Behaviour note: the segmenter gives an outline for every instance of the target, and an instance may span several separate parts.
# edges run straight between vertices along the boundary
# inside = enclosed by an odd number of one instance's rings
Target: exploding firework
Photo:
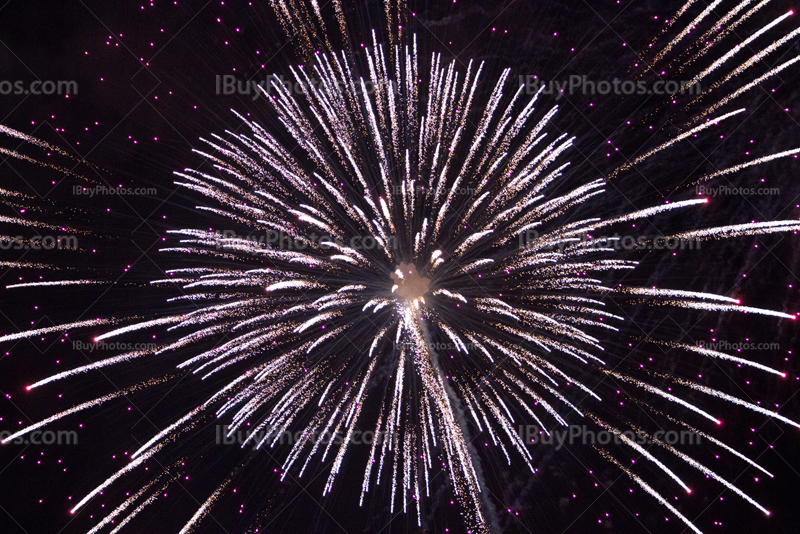
[[[175,182],[202,197],[198,207],[241,229],[239,233],[179,227],[169,232],[179,242],[161,251],[180,264],[152,286],[182,287],[182,295],[168,299],[172,312],[144,318],[100,318],[7,334],[0,342],[83,328],[115,325],[94,339],[95,343],[158,328],[173,338],[151,349],[131,351],[44,378],[28,386],[29,391],[72,376],[138,360],[180,358],[179,371],[197,381],[229,375],[224,385],[137,448],[127,464],[78,501],[70,512],[77,513],[104,491],[142,469],[211,419],[223,420],[228,437],[247,429],[242,448],[274,449],[286,431],[296,429],[300,436],[281,456],[280,478],[298,479],[322,463],[328,465],[323,495],[336,491],[353,435],[367,427],[376,437],[363,458],[360,503],[375,486],[387,487],[389,510],[414,513],[420,527],[434,487],[447,483],[458,501],[470,532],[490,532],[492,524],[479,455],[469,444],[478,433],[504,461],[536,472],[534,457],[516,425],[532,421],[544,430],[581,422],[619,437],[618,452],[598,446],[598,453],[696,532],[700,530],[632,467],[617,459],[627,449],[691,493],[675,466],[686,463],[765,513],[770,513],[744,491],[686,453],[631,424],[606,417],[600,384],[609,377],[638,389],[637,403],[658,403],[665,412],[722,423],[718,417],[677,390],[697,392],[738,405],[798,428],[800,424],[751,402],[692,381],[642,370],[639,374],[606,364],[603,339],[617,334],[623,316],[603,309],[610,297],[634,307],[644,304],[797,319],[794,314],[742,305],[738,299],[706,292],[606,284],[603,279],[637,268],[638,262],[622,258],[611,241],[596,236],[631,222],[702,208],[707,198],[674,201],[611,216],[576,219],[572,214],[602,202],[607,184],[648,159],[723,125],[744,109],[716,112],[758,83],[744,85],[700,108],[683,131],[602,177],[562,190],[575,139],[557,128],[558,110],[540,92],[530,97],[510,82],[510,70],[489,82],[482,65],[471,62],[464,70],[435,53],[424,60],[414,36],[391,33],[391,42],[353,51],[315,53],[310,43],[325,32],[322,15],[277,2],[284,26],[306,37],[302,49],[314,62],[289,68],[302,94],[277,81],[265,93],[284,130],[278,134],[239,114],[248,132],[211,137],[199,154],[216,172],[184,169]],[[170,460],[91,531],[125,526],[169,488],[177,464]],[[665,239],[702,240],[800,230],[796,219],[686,229]],[[753,360],[669,340],[649,338],[643,341],[784,376],[783,372]],[[83,403],[9,435],[7,443],[57,420],[168,380],[158,379]],[[703,99],[796,35],[793,31],[719,78],[699,99]],[[228,487],[234,474],[221,481],[180,532],[194,531]],[[735,19],[749,2],[742,2],[700,40],[714,43],[741,20]],[[710,12],[710,6],[652,58],[653,64],[666,58]],[[704,182],[743,168],[800,153],[799,149],[763,156],[701,178]],[[718,71],[742,49],[734,48],[692,79],[695,84]],[[100,281],[78,278],[9,285],[18,287],[96,284]],[[704,433],[715,446],[762,470],[752,459]],[[34,220],[4,217],[3,222],[31,227],[52,227]],[[627,436],[632,429],[657,446],[647,450]],[[797,57],[762,74],[758,84],[788,67]],[[39,141],[5,128],[3,132],[43,146]],[[782,17],[750,37],[753,41],[786,17]],[[341,442],[315,438],[343,434]],[[335,10],[344,29],[339,2]],[[675,388],[656,386],[669,380]]]

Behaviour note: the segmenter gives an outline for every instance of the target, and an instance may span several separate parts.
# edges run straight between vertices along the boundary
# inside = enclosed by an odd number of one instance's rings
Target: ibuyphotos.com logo
[[[656,431],[652,436],[644,433],[629,430],[618,433],[590,428],[585,425],[570,425],[565,428],[558,428],[548,431],[543,429],[536,425],[519,425],[518,434],[526,444],[554,446],[556,451],[566,446],[579,445],[591,445],[626,444],[628,440],[636,444],[644,446],[652,444],[658,441],[667,445],[699,445],[701,441],[701,435],[693,431],[687,430],[679,431],[671,430],[667,431],[663,430]]]

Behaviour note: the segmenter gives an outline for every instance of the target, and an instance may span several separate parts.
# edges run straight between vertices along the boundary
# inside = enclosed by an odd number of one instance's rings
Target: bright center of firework
[[[419,274],[416,267],[413,263],[406,264],[401,262],[390,276],[394,282],[392,292],[399,297],[410,301],[421,297],[429,290],[430,279],[424,277]]]

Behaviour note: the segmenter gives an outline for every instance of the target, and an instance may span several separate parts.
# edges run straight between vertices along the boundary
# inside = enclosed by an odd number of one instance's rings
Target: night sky
[[[69,173],[0,154],[0,187],[32,195],[31,202],[5,199],[0,216],[25,217],[75,228],[80,250],[0,250],[0,260],[55,264],[60,271],[0,267],[0,335],[99,317],[136,316],[144,320],[186,309],[165,300],[180,294],[175,288],[150,286],[170,268],[191,265],[191,260],[157,251],[178,241],[166,231],[177,228],[229,229],[230,223],[194,209],[203,199],[175,185],[173,172],[192,167],[211,169],[192,149],[207,150],[199,139],[243,128],[231,109],[280,135],[282,126],[261,94],[216,94],[223,75],[260,82],[305,61],[296,39],[286,35],[266,2],[233,0],[136,2],[0,0],[0,90],[3,82],[74,81],[71,94],[0,94],[0,123],[63,149],[69,156],[1,136],[0,146],[73,172]],[[130,523],[130,532],[178,532],[225,475],[237,473],[197,533],[252,532],[466,532],[449,486],[432,484],[431,506],[418,529],[415,515],[389,512],[387,483],[371,491],[362,509],[357,505],[368,447],[361,446],[344,462],[334,493],[321,497],[329,468],[312,470],[302,479],[278,480],[286,448],[253,453],[214,443],[216,420],[206,418],[186,440],[159,460],[180,478],[158,502]],[[592,80],[632,79],[643,70],[634,67],[682,1],[490,2],[408,0],[408,32],[417,34],[421,72],[428,73],[432,51],[464,69],[469,59],[486,62],[482,101],[506,67],[511,79],[566,80],[576,75]],[[57,422],[51,429],[77,431],[78,445],[9,444],[0,446],[0,531],[10,533],[85,532],[147,480],[134,473],[71,517],[73,504],[128,462],[128,454],[231,380],[230,375],[203,382],[191,376],[114,400]],[[800,421],[800,366],[797,322],[747,314],[724,314],[642,305],[601,342],[611,363],[694,380]],[[685,450],[772,511],[769,518],[722,486],[674,458],[670,461],[694,490],[689,496],[650,463],[638,471],[682,513],[709,533],[796,532],[800,516],[800,432],[789,425],[687,390],[682,397],[722,417],[720,429],[674,405],[654,404],[750,456],[776,476],[772,479],[710,443]],[[498,530],[511,533],[588,532],[689,532],[685,525],[590,447],[578,445],[560,449],[544,444],[531,447],[536,473],[496,452],[481,462]],[[706,174],[760,156],[800,147],[800,65],[794,65],[717,113],[747,107],[724,127],[637,167],[607,187],[607,194],[576,210],[580,218],[608,216],[698,195],[689,183]],[[744,305],[800,313],[800,236],[792,232],[703,242],[701,250],[631,252],[624,257],[642,262],[624,284],[703,291],[739,298]],[[14,431],[78,404],[148,380],[175,376],[180,357],[137,360],[101,373],[88,373],[27,393],[25,385],[117,353],[74,348],[110,328],[97,327],[7,342],[0,346],[0,431]],[[564,180],[555,190],[609,175],[618,166],[675,135],[691,116],[680,103],[665,103],[663,97],[573,94],[543,97],[542,110],[558,103],[557,128],[577,137]],[[656,220],[648,233],[664,235],[685,229],[800,217],[800,161],[789,157],[729,175],[712,185],[778,189],[769,195],[718,195],[705,207]],[[774,349],[737,353],[787,373],[785,378],[639,342],[657,327],[662,336],[685,342],[772,343]],[[687,80],[745,37],[799,4],[776,0],[741,27],[742,39],[731,38],[685,72],[678,71],[678,52],[664,74],[646,71],[641,79]],[[355,48],[375,29],[381,42],[386,34],[380,2],[345,2]],[[635,404],[639,391],[626,386],[597,413],[621,412],[632,425],[651,425],[650,411]],[[800,54],[800,38],[794,39],[731,84],[743,85],[771,67]],[[6,288],[10,284],[82,277],[108,282],[98,286]],[[89,197],[74,188],[99,186],[147,189],[143,194]],[[124,341],[150,343],[171,339],[162,327],[137,332]],[[754,45],[756,51],[797,27],[796,14]],[[0,235],[26,233],[13,224],[0,223]],[[322,6],[330,28],[337,27],[330,6]],[[620,275],[604,275],[604,282],[615,284]],[[656,41],[662,46],[676,29]]]

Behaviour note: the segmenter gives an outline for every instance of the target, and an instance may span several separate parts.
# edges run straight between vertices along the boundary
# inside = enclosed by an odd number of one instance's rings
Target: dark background
[[[175,188],[172,172],[198,163],[199,138],[240,126],[231,108],[273,129],[280,126],[261,99],[215,94],[216,76],[261,80],[269,73],[289,74],[288,65],[299,63],[296,43],[288,39],[265,3],[233,0],[207,2],[8,1],[0,4],[0,71],[4,80],[75,80],[77,95],[0,95],[0,123],[47,141],[93,163],[93,167],[22,146],[19,150],[76,170],[83,179],[9,158],[0,163],[0,186],[37,196],[34,219],[75,221],[84,255],[67,251],[5,252],[1,259],[53,263],[115,282],[110,289],[0,289],[0,333],[95,317],[171,312],[164,293],[146,285],[174,265],[157,252],[170,229],[220,224],[193,209],[199,199]],[[637,51],[644,49],[682,2],[459,2],[409,2],[409,29],[418,35],[424,73],[432,50],[457,61],[462,73],[469,58],[487,61],[485,83],[490,88],[502,69],[555,81],[582,74],[592,80],[631,79]],[[74,502],[124,464],[124,456],[214,388],[187,382],[169,393],[155,391],[108,403],[52,427],[79,431],[80,446],[5,446],[0,449],[0,524],[4,532],[84,532],[121,500],[122,492],[94,502],[73,519],[67,512]],[[796,323],[772,318],[642,308],[622,333],[604,341],[607,351],[635,366],[654,357],[658,370],[705,381],[709,385],[799,419]],[[509,470],[501,457],[484,463],[502,528],[509,532],[685,532],[683,524],[587,447],[555,452],[543,446],[536,453],[536,478],[519,466]],[[756,459],[776,476],[770,479],[711,447],[693,454],[773,511],[769,518],[697,472],[682,470],[695,492],[674,500],[662,473],[651,470],[649,479],[661,480],[673,505],[707,532],[796,532],[800,516],[796,504],[800,491],[800,437],[795,429],[710,398],[687,394],[725,420],[713,435]],[[795,66],[739,101],[748,111],[725,124],[724,138],[708,134],[613,181],[606,196],[580,215],[603,216],[693,196],[693,189],[678,186],[704,174],[755,157],[798,146],[800,135],[800,70]],[[198,532],[240,532],[258,518],[262,532],[399,532],[416,529],[415,514],[389,514],[383,486],[370,492],[371,502],[357,508],[363,461],[358,455],[343,467],[339,490],[322,499],[321,492],[327,474],[278,484],[275,460],[263,454],[253,459]],[[633,253],[644,265],[624,282],[742,296],[744,304],[798,313],[798,237],[790,234],[704,242],[702,251]],[[69,339],[52,335],[0,346],[0,430],[10,430],[159,373],[138,361],[110,375],[81,377],[27,394],[25,384],[100,356],[70,349]],[[556,124],[578,138],[568,179],[581,182],[603,176],[630,157],[673,136],[683,112],[659,105],[659,99],[571,95],[561,100]],[[797,159],[788,159],[749,169],[711,185],[781,188],[778,196],[717,196],[705,209],[686,211],[657,223],[649,233],[754,220],[797,219],[800,204]],[[184,448],[188,477],[198,485],[172,489],[155,514],[144,513],[131,529],[140,532],[177,531],[225,474],[242,460],[237,451],[203,442]],[[785,379],[636,345],[635,341],[656,327],[684,341],[776,342],[781,349],[744,354],[789,373]],[[90,198],[72,195],[72,186],[89,183],[156,188],[157,195]],[[464,532],[447,490],[433,496],[440,507],[423,532]],[[359,3],[347,12],[354,29],[364,35],[373,27],[383,35],[380,5]],[[745,36],[795,5],[777,0],[738,32]],[[39,279],[39,270],[0,270],[1,284]],[[796,40],[766,59],[771,66],[800,53]],[[125,492],[138,487],[134,478],[115,486]],[[710,55],[715,58],[739,40],[733,38]],[[13,217],[19,206],[6,203],[1,214]],[[0,146],[16,150],[18,141],[5,137]],[[797,24],[791,19],[778,27],[786,33]],[[684,80],[684,73],[669,71],[666,78]],[[608,141],[621,150],[608,158]],[[91,339],[92,331],[80,331],[82,341]],[[653,138],[649,123],[664,135]]]

